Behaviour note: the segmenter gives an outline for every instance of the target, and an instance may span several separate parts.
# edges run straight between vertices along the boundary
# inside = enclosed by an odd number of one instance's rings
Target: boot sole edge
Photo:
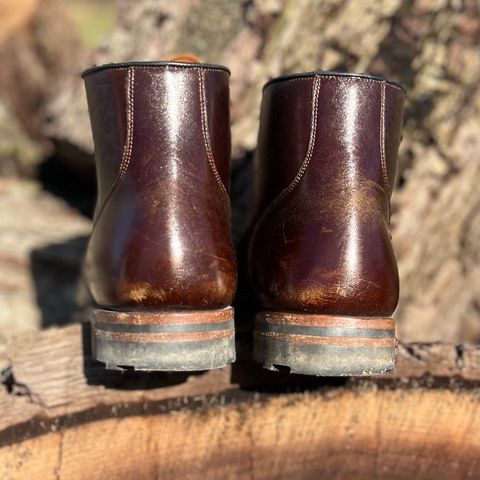
[[[120,370],[161,371],[199,371],[225,367],[235,360],[233,308],[228,307],[220,310],[143,312],[118,312],[102,309],[94,309],[91,314],[92,334],[92,349],[94,358],[103,363],[107,369]]]
[[[353,317],[272,312],[261,312],[256,318],[254,338],[254,359],[269,370],[278,370],[288,369],[292,373],[320,376],[363,376],[384,375],[393,373],[395,368],[395,327],[394,320],[390,318],[368,317]]]

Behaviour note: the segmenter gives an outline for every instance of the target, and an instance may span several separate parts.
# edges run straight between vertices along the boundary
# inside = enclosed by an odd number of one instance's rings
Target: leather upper
[[[98,198],[93,227],[85,263],[85,274],[88,286],[97,305],[112,308],[219,308],[231,304],[236,286],[236,262],[230,231],[229,171],[230,153],[229,108],[229,71],[216,66],[162,62],[112,65],[89,70],[84,75],[94,140],[97,170]]]
[[[400,139],[405,93],[398,85],[384,80],[368,77],[317,73],[280,79],[267,84],[263,94],[258,147],[255,160],[256,176],[256,214],[250,249],[250,272],[263,309],[271,310],[302,311],[321,314],[371,316],[391,315],[397,306],[399,285],[397,268],[389,234],[389,202],[396,171],[397,153]]]

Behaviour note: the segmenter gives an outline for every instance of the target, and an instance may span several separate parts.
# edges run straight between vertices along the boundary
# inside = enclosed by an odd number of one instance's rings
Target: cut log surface
[[[250,364],[195,374],[148,374],[108,372],[90,358],[88,328],[84,325],[73,325],[30,334],[10,342],[0,362],[2,384],[0,391],[0,479],[7,479],[169,479],[186,478],[231,479],[348,478],[424,479],[480,478],[480,347],[465,345],[425,344],[399,345],[396,376],[364,380],[332,380],[262,372]]]
[[[9,339],[22,333],[50,325],[70,322],[75,309],[75,295],[82,258],[91,228],[90,220],[56,196],[44,190],[38,182],[0,178],[0,354]]]

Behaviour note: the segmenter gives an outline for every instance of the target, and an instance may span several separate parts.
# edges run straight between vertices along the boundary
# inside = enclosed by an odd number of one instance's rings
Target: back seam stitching
[[[103,202],[94,221],[92,230],[98,222],[107,204],[124,177],[129,166],[133,149],[134,112],[135,73],[134,68],[131,67],[128,69],[126,94],[127,98],[127,133],[123,150],[122,158],[118,174]]]

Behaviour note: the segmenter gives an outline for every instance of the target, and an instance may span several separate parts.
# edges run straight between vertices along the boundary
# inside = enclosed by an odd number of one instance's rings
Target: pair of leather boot
[[[84,74],[95,147],[98,188],[98,201],[85,263],[86,282],[95,303],[91,317],[94,356],[109,368],[132,367],[137,370],[201,370],[221,367],[235,360],[233,301],[237,279],[237,265],[230,230],[229,177],[230,173],[229,70],[222,66],[178,61],[113,64],[90,68]],[[319,375],[367,375],[393,371],[395,342],[393,314],[398,298],[398,273],[389,235],[390,197],[395,175],[405,93],[400,85],[374,76],[314,72],[277,78],[266,84],[263,95],[258,146],[255,163],[255,216],[249,242],[249,267],[252,285],[262,308],[255,322],[254,357],[267,368],[289,367],[291,372]]]

